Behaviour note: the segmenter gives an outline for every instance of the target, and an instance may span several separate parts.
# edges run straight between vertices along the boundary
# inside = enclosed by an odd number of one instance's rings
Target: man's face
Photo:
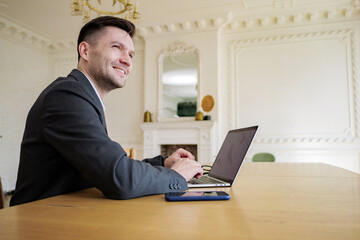
[[[90,78],[94,80],[101,89],[106,91],[110,91],[117,88],[121,88],[125,86],[125,83],[132,69],[132,59],[134,55],[134,50],[133,41],[126,31],[115,27],[106,27],[105,31],[93,43],[89,43],[88,73]]]

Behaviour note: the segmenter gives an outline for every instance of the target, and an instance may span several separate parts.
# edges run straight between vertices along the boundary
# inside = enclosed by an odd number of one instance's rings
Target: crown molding
[[[67,39],[59,40],[52,40],[25,27],[13,21],[8,19],[4,16],[0,14],[0,33],[11,38],[22,42],[38,49],[51,52],[55,52],[60,51],[58,52],[68,51],[76,49],[76,41]]]
[[[183,34],[197,32],[201,32],[221,30],[221,31],[228,32],[252,30],[262,30],[272,28],[291,27],[289,26],[319,24],[348,21],[360,20],[360,0],[354,0],[351,4],[346,7],[338,8],[320,9],[308,11],[300,10],[292,8],[290,10],[283,1],[274,1],[274,9],[273,8],[274,15],[269,15],[269,11],[255,14],[247,14],[246,7],[244,11],[236,12],[229,12],[223,16],[211,17],[208,16],[201,18],[189,20],[185,18],[183,21],[163,23],[163,22],[148,24],[140,24],[138,27],[141,37],[148,38],[173,34]],[[288,13],[284,13],[283,9],[288,10]],[[267,15],[264,17],[260,17],[260,15]],[[282,11],[275,11],[275,10],[282,9]]]
[[[339,8],[335,9],[323,10],[306,11],[286,14],[280,13],[276,15],[263,17],[255,17],[241,18],[235,19],[227,24],[227,26],[223,28],[225,32],[243,31],[250,30],[261,30],[271,28],[278,28],[295,26],[300,25],[305,25],[320,24],[338,22],[360,20],[360,1],[353,1],[353,5],[347,8]]]
[[[51,41],[50,45],[48,46],[48,50],[52,52],[56,52],[73,51],[71,52],[76,51],[77,44],[75,40],[71,39],[65,39],[61,40]]]
[[[264,29],[286,27],[308,24],[318,24],[347,21],[360,20],[360,0],[354,0],[349,7],[324,10],[305,11],[287,14],[280,12],[272,16],[260,17],[256,16],[244,15],[243,12],[237,13],[228,12],[228,13],[213,17],[206,16],[201,18],[193,19],[186,18],[182,21],[166,23],[162,22],[150,24],[140,24],[138,27],[139,37],[148,38],[169,35],[184,34],[198,32],[216,31],[220,30],[226,32],[264,30]],[[41,49],[52,52],[73,50],[76,46],[76,41],[72,39],[53,40],[35,32],[9,19],[0,14],[0,33],[1,33]],[[277,9],[280,3],[278,2],[274,5]]]
[[[185,20],[180,22],[173,22],[165,23],[151,24],[147,25],[143,24],[138,27],[141,37],[148,38],[160,36],[172,34],[183,34],[196,32],[200,32],[215,31],[220,29],[230,22],[232,18],[232,13],[227,13],[226,15],[222,16],[202,18],[200,19]]]
[[[10,37],[14,39],[19,40],[25,43],[30,44],[35,47],[40,49],[47,50],[51,44],[51,40],[24,27],[0,15],[0,33]]]
[[[0,14],[0,33],[13,39],[17,40],[24,43],[36,48],[53,53],[58,53],[71,52],[76,51],[77,44],[77,40],[71,39],[65,39],[53,40],[49,38],[35,32],[31,30],[12,20],[8,19],[4,16]],[[137,44],[137,42],[141,43],[143,37],[135,35],[133,39]],[[139,48],[137,48],[137,51],[142,50],[142,45],[138,44]]]

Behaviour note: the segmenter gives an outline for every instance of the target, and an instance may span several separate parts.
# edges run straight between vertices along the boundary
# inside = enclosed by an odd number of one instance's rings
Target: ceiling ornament
[[[72,8],[71,15],[74,16],[83,16],[83,23],[89,22],[93,18],[105,15],[113,15],[111,16],[120,15],[118,16],[127,20],[134,21],[139,20],[141,15],[138,11],[138,5],[137,0],[112,0],[112,5],[110,0],[105,0],[105,3],[102,3],[102,0],[74,0],[70,5],[71,10]]]

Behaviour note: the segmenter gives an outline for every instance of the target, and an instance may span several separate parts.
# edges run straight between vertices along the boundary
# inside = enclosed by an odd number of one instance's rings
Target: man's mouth
[[[113,67],[114,69],[126,75],[126,71],[124,69],[116,67]]]

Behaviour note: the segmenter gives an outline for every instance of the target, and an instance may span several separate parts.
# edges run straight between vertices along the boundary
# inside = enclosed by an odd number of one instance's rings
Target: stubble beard
[[[124,87],[127,80],[123,80],[123,84],[120,83],[118,78],[115,74],[111,74],[107,69],[108,65],[105,61],[102,61],[103,64],[100,65],[94,68],[93,67],[93,72],[92,76],[94,77],[94,80],[100,88],[108,92],[109,92],[115,89]]]

